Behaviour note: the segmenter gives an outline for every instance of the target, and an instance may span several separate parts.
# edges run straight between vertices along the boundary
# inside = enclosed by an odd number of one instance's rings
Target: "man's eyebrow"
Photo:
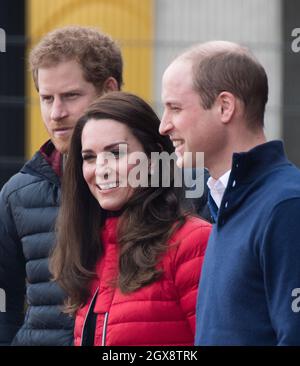
[[[46,96],[51,96],[52,94],[51,93],[43,92],[44,93],[40,92],[39,91],[39,95],[43,97]]]
[[[179,101],[175,101],[172,100],[168,101],[164,104],[167,106],[175,105],[180,106],[181,104],[181,102]]]
[[[76,93],[81,93],[82,91],[81,89],[77,88],[76,89],[72,89],[62,92],[58,93],[60,95],[64,95]],[[44,92],[39,91],[39,95],[42,96],[50,96],[54,94],[57,94],[55,93],[53,93],[49,91],[50,92],[46,91],[42,91]]]
[[[81,93],[82,91],[82,90],[78,88],[74,89],[72,89],[65,91],[59,94],[65,95],[63,94]]]

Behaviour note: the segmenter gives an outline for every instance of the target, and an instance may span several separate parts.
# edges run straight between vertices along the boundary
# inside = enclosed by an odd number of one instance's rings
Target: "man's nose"
[[[172,128],[172,124],[168,114],[166,110],[165,110],[161,119],[160,125],[159,128],[159,133],[162,135],[167,135]]]
[[[68,113],[65,103],[58,98],[55,98],[52,105],[51,112],[51,119],[57,121],[58,121],[66,117],[67,117]]]

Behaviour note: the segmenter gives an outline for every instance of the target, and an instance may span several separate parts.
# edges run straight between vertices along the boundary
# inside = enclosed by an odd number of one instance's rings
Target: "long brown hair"
[[[84,126],[90,120],[112,119],[127,125],[135,137],[139,140],[148,156],[153,152],[165,151],[171,154],[174,150],[173,146],[168,137],[160,135],[158,131],[160,121],[150,106],[140,98],[131,94],[119,92],[114,92],[105,95],[94,102],[79,120],[74,130],[62,184],[62,200],[57,225],[57,243],[52,256],[50,267],[55,279],[69,295],[65,311],[73,314],[86,300],[89,295],[88,284],[95,275],[95,264],[102,254],[102,245],[99,233],[104,224],[107,214],[90,192],[84,179],[82,170],[81,137]],[[117,284],[123,293],[129,293],[157,280],[161,273],[157,266],[161,256],[165,252],[167,247],[166,243],[171,234],[184,223],[186,214],[181,205],[182,189],[174,187],[174,170],[171,168],[171,182],[170,187],[165,187],[161,184],[157,187],[138,187],[123,209],[119,222],[117,236],[120,247],[119,266],[119,276]],[[163,176],[160,171],[159,177]]]

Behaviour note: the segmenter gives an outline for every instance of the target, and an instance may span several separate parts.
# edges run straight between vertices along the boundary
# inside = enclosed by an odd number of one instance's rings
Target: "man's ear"
[[[232,93],[224,91],[225,92],[221,92],[218,96],[217,99],[219,106],[219,110],[221,118],[221,120],[224,124],[230,122],[236,110],[237,104],[237,100],[235,96]]]
[[[113,77],[108,77],[104,83],[103,89],[105,93],[107,93],[113,91],[118,91],[119,89],[118,84],[115,78]]]

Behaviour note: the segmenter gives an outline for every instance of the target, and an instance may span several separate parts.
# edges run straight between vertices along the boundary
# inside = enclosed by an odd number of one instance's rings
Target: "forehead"
[[[130,141],[135,139],[131,131],[128,126],[120,122],[110,119],[100,119],[102,120],[90,119],[85,125],[82,132],[82,148],[103,148],[107,145],[112,144],[116,142],[123,141]]]
[[[187,60],[175,60],[166,70],[163,76],[162,83],[162,99],[166,102],[170,102],[169,98],[170,99],[179,97],[188,92],[193,92],[192,67],[191,63]]]
[[[38,83],[40,92],[50,92],[54,91],[58,92],[62,92],[71,88],[81,88],[87,86],[92,86],[92,84],[85,81],[82,70],[78,63],[74,59],[69,61],[62,61],[57,64],[46,67],[42,67],[38,69]]]

